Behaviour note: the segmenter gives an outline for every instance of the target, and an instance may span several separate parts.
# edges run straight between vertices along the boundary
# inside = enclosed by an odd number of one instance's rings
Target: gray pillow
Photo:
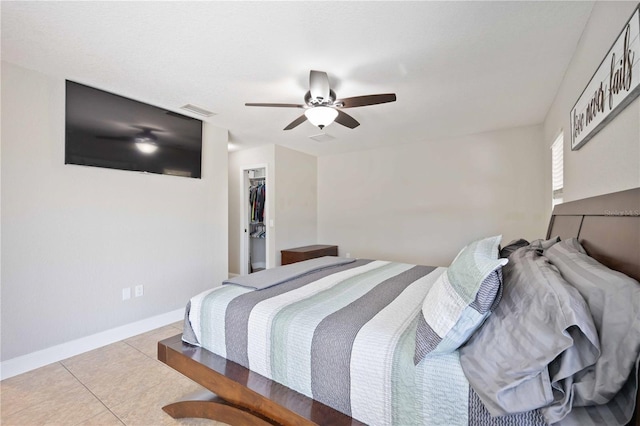
[[[529,245],[528,241],[524,239],[516,239],[518,240],[513,240],[503,247],[499,249],[499,258],[507,258],[514,252],[521,247],[525,247]]]
[[[632,416],[637,388],[637,366],[639,361],[640,341],[640,283],[624,274],[610,269],[588,256],[578,240],[573,238],[554,245],[545,251],[545,255],[571,285],[582,295],[589,307],[601,342],[601,355],[594,366],[573,382],[574,396],[574,407],[608,404],[598,410],[605,424],[626,424]]]
[[[493,313],[460,351],[462,368],[471,385],[493,416],[517,413],[550,406],[558,409],[552,413],[543,412],[548,423],[559,422],[570,409],[572,396],[570,384],[571,377],[593,365],[600,354],[598,335],[586,303],[578,291],[566,282],[555,267],[534,248],[527,247],[518,250],[511,255],[508,263],[503,269],[504,278],[502,299]]]

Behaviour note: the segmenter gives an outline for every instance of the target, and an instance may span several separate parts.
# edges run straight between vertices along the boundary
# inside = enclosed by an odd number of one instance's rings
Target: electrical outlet
[[[346,258],[350,258],[351,256],[351,254],[350,253],[346,253],[345,257],[346,255]]]
[[[131,298],[131,289],[127,287],[122,289],[122,300],[127,300]]]
[[[135,297],[139,297],[143,296],[144,292],[143,285],[138,285],[136,286],[135,287]]]

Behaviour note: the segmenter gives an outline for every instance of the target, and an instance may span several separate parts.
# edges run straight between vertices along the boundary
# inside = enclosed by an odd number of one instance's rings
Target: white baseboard
[[[0,362],[0,381],[67,358],[149,331],[175,322],[184,318],[184,308],[138,321],[58,345],[8,360]]]

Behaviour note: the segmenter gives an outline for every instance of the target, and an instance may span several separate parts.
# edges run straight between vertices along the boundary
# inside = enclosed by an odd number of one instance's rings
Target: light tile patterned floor
[[[155,425],[214,425],[221,426],[225,424],[201,419],[189,419],[175,420],[163,412],[161,407],[177,400],[190,393],[200,391],[202,387],[157,360],[157,342],[181,332],[182,323],[178,322],[38,369],[0,382],[0,424],[8,426],[41,425]]]

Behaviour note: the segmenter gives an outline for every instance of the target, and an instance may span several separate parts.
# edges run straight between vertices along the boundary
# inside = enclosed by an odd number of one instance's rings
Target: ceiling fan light
[[[143,141],[139,140],[135,142],[137,149],[146,154],[151,154],[155,152],[158,148],[156,144],[151,142]]]
[[[322,129],[324,127],[332,123],[338,115],[338,111],[334,108],[323,106],[318,106],[316,107],[310,108],[305,111],[305,115],[310,122],[314,125]]]

